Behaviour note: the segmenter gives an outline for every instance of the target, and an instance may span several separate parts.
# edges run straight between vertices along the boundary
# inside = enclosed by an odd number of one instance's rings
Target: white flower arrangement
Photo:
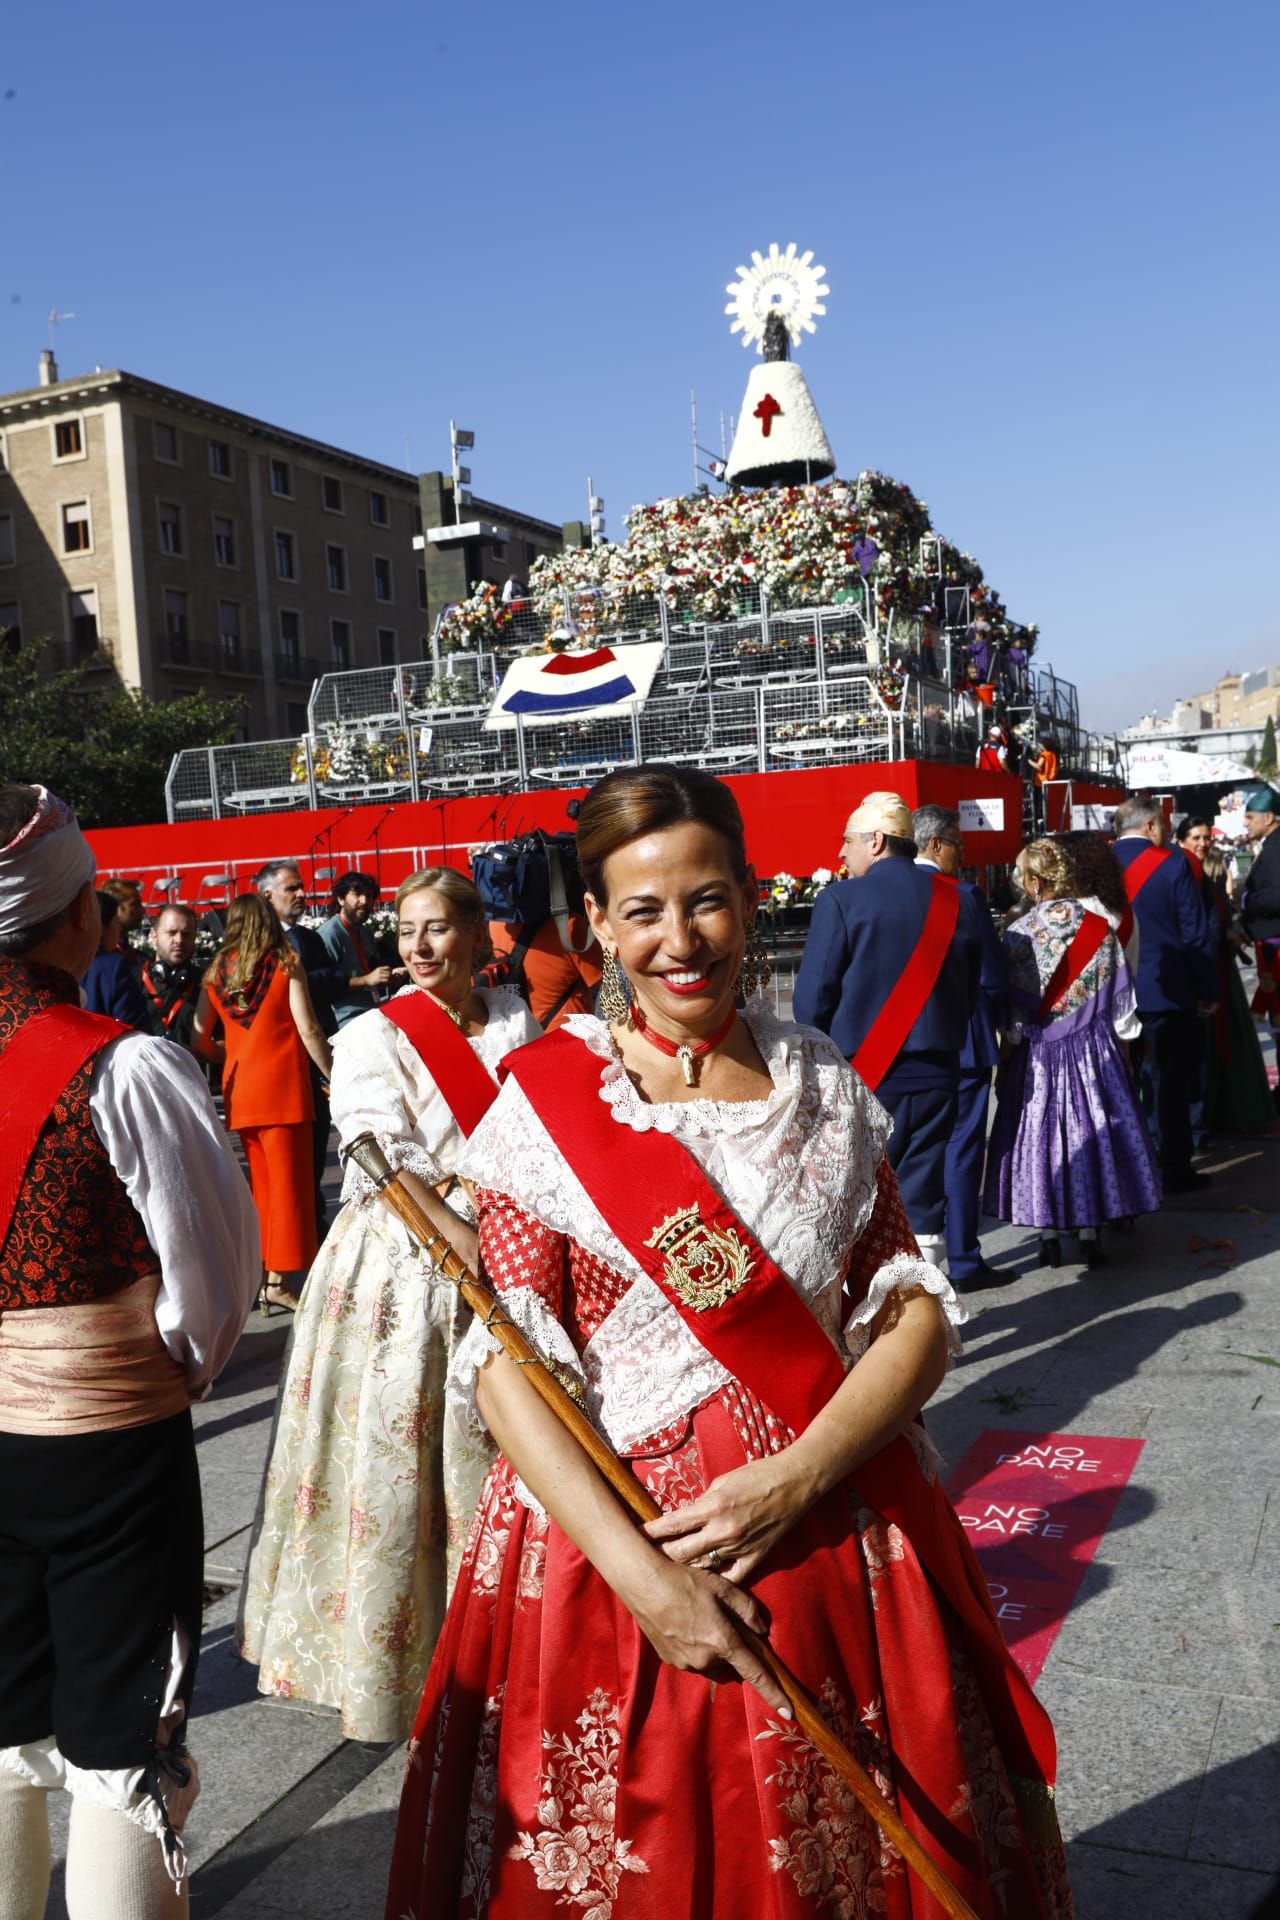
[[[829,606],[857,569],[849,553],[854,540],[870,535],[879,549],[867,586],[877,623],[893,611],[902,620],[934,602],[938,578],[970,589],[973,606],[997,629],[1007,624],[1000,599],[986,586],[978,563],[932,530],[926,506],[903,484],[879,473],[862,472],[854,488],[841,480],[815,486],[675,497],[636,507],[627,515],[627,542],[546,554],[535,563],[528,585],[535,616],[547,628],[589,610],[593,632],[653,622],[658,598],[677,621],[729,620],[756,609],[761,586],[776,604]],[[448,649],[504,643],[510,619],[492,586],[486,585],[442,615],[441,642]],[[927,534],[938,543],[928,574],[920,563],[920,542]]]

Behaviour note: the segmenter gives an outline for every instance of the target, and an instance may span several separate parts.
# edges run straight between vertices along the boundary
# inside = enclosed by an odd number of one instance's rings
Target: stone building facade
[[[204,689],[236,699],[246,739],[302,733],[311,684],[322,673],[423,659],[437,608],[428,589],[422,501],[440,512],[439,475],[414,476],[119,370],[59,379],[52,353],[44,353],[37,387],[0,396],[0,630],[49,639],[51,666],[83,660],[158,699]],[[559,544],[559,529],[518,514],[522,529],[542,544]],[[482,575],[504,562],[500,546]]]

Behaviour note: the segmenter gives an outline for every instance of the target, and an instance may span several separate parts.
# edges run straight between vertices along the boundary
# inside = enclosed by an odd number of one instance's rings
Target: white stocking
[[[48,1788],[37,1786],[0,1764],[0,1920],[43,1920],[51,1873],[51,1859],[46,1800]]]
[[[189,1905],[186,1881],[180,1894],[166,1871],[163,1842],[119,1812],[73,1796],[66,1870],[66,1900],[70,1920],[188,1920]]]

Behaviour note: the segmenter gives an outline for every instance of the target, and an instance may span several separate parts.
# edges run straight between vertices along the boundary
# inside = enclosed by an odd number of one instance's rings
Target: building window
[[[280,645],[279,666],[282,673],[296,677],[301,672],[301,615],[294,610],[281,610],[279,614],[279,627]]]
[[[9,566],[15,563],[15,548],[14,519],[12,514],[0,515],[0,566]]]
[[[218,632],[220,653],[224,667],[237,668],[241,662],[241,636],[239,603],[221,599],[218,604]]]
[[[505,561],[507,554],[507,543],[496,539],[491,542],[492,556],[495,561]]]
[[[84,451],[82,424],[79,419],[70,419],[54,423],[55,458],[59,460],[81,457]]]
[[[390,559],[385,556],[374,556],[373,563],[374,585],[375,598],[381,602],[389,602],[393,599],[392,568]]]
[[[377,642],[380,666],[394,666],[397,661],[397,633],[394,629],[378,628],[377,633]]]
[[[349,622],[335,619],[331,621],[332,657],[334,666],[341,670],[348,670],[351,666],[351,627]]]
[[[322,492],[323,506],[327,511],[340,514],[345,512],[343,497],[343,484],[340,478],[325,474],[322,478]]]
[[[92,551],[92,535],[89,505],[87,501],[63,504],[62,513],[63,547],[64,554]]]
[[[181,455],[178,431],[172,424],[156,420],[153,424],[153,445],[155,456],[160,461],[171,464],[180,464]]]
[[[292,533],[277,530],[275,536],[276,571],[279,578],[292,581],[296,578],[294,537]]]
[[[97,592],[94,588],[70,592],[68,596],[68,608],[73,657],[78,661],[87,658],[97,650],[99,643]]]
[[[220,567],[232,568],[236,567],[235,538],[235,529],[233,520],[224,516],[214,516],[213,526],[215,563]]]
[[[181,509],[177,503],[159,501],[158,505],[160,546],[161,552],[170,555],[181,555],[183,551]]]
[[[371,490],[369,498],[370,512],[370,518],[373,524],[386,527],[389,523],[389,508],[388,499],[385,493]]]
[[[286,730],[291,735],[302,735],[308,728],[308,711],[305,703],[291,701],[286,703]]]
[[[414,534],[423,535],[423,519],[421,506],[416,503],[412,507],[412,521]]]
[[[6,441],[4,434],[0,432],[0,473],[8,472],[7,451]]]
[[[289,463],[281,459],[270,460],[270,490],[276,497],[293,498],[291,473]]]
[[[326,548],[328,575],[330,589],[337,592],[344,592],[348,591],[347,559],[345,550],[341,545],[328,544]]]
[[[417,568],[417,580],[418,602],[419,608],[425,610],[428,606],[428,595],[426,571],[422,568]]]
[[[232,450],[229,444],[221,441],[209,440],[209,470],[213,476],[229,480],[233,478],[233,461]]]
[[[189,636],[187,607],[188,597],[185,591],[165,589],[163,596],[165,631],[168,657],[171,663],[186,664],[189,658],[188,644]]]
[[[0,603],[0,644],[6,653],[16,653],[21,645],[21,624],[19,604],[15,601]]]

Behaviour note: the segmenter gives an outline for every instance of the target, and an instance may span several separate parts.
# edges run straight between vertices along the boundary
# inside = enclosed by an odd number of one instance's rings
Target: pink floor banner
[[[978,1557],[1008,1645],[1029,1680],[1036,1680],[1135,1467],[1144,1441],[1063,1433],[1035,1433],[988,1429],[975,1441],[948,1479],[947,1490]]]

